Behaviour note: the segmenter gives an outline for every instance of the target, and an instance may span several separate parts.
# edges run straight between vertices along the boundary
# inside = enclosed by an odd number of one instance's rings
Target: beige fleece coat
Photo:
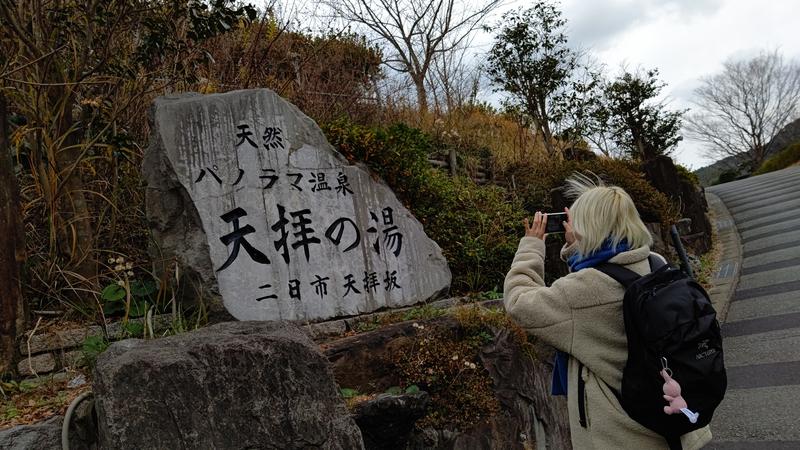
[[[610,277],[594,269],[587,268],[558,279],[548,288],[544,282],[544,266],[545,246],[543,240],[525,236],[520,242],[518,250],[504,284],[504,302],[507,313],[530,334],[569,354],[568,377],[568,405],[572,445],[575,450],[668,449],[664,439],[636,422],[625,413],[609,386],[620,391],[623,368],[627,359],[627,345],[624,327],[622,305],[624,288]],[[649,273],[649,247],[640,247],[617,255],[609,261],[621,265],[640,274]],[[682,436],[683,450],[699,449],[712,439],[708,426]],[[585,383],[586,429],[579,424],[577,389],[579,372],[579,360],[585,366],[582,375]],[[566,258],[574,249],[566,247],[562,250],[562,258]]]

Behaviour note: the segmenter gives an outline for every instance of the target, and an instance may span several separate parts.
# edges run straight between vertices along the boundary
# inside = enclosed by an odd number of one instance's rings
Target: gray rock
[[[414,394],[403,394],[399,395],[381,394],[375,398],[361,403],[352,409],[355,420],[361,431],[366,450],[375,450],[403,449],[417,420],[424,416],[427,407],[430,401],[430,397],[425,391]]]
[[[72,350],[74,351],[65,352],[62,356],[62,363],[63,367],[73,368],[84,367],[86,366],[86,362],[85,357],[83,351],[79,350]]]
[[[456,450],[525,450],[537,448],[570,449],[571,443],[566,398],[550,396],[550,385],[552,366],[544,362],[552,359],[553,349],[543,344],[536,345],[537,360],[532,359],[516,342],[513,333],[506,329],[497,330],[492,342],[481,348],[480,358],[483,366],[493,380],[493,388],[500,403],[502,412],[483,423],[462,431],[426,429],[410,437],[408,449],[418,450],[427,449]]]
[[[481,433],[475,433],[462,437],[464,444],[456,443],[456,449],[479,448],[490,448],[503,449],[520,448],[524,449],[531,448],[535,440],[540,447],[566,449],[571,447],[571,442],[566,397],[551,395],[552,365],[548,362],[553,360],[554,349],[542,343],[535,344],[536,359],[532,358],[516,343],[514,333],[507,329],[497,330],[492,342],[482,348],[480,357],[481,361],[493,380],[495,390],[503,411],[509,411],[507,416],[495,417],[486,427],[486,433],[495,436],[503,436],[508,440],[504,443],[500,437],[492,446],[467,445],[466,442],[480,442]],[[545,441],[543,446],[541,440]]]
[[[47,351],[77,347],[83,344],[88,336],[93,335],[102,334],[102,328],[99,326],[75,328],[65,330],[58,330],[53,332],[36,334],[30,338],[30,350],[31,354]],[[22,354],[28,354],[28,342],[25,340],[21,340],[19,347]]]
[[[657,222],[645,222],[646,227],[650,233],[653,239],[653,243],[651,246],[651,251],[652,251],[666,257],[669,257],[669,247],[667,243],[668,241],[668,233],[663,225]]]
[[[671,158],[664,156],[660,156],[642,164],[642,170],[645,174],[648,181],[655,188],[663,193],[679,206],[681,217],[689,219],[689,223],[685,224],[684,229],[681,233],[685,238],[685,245],[689,246],[697,253],[704,253],[711,248],[711,225],[706,215],[708,207],[703,190],[681,177]]]
[[[389,187],[363,167],[351,164],[333,149],[315,123],[272,91],[260,89],[209,95],[189,94],[157,98],[152,113],[152,133],[142,170],[147,183],[146,198],[148,219],[159,247],[158,259],[178,258],[193,284],[200,286],[206,295],[221,295],[226,310],[238,320],[316,320],[356,315],[382,308],[411,305],[438,296],[449,288],[451,274],[439,247],[425,235],[421,224],[403,207]]]
[[[18,363],[18,370],[20,375],[27,376],[38,374],[42,374],[50,372],[54,370],[56,365],[56,361],[52,354],[46,353],[24,359]]]
[[[301,448],[350,449],[363,448],[361,434],[338,394],[328,363],[307,336],[297,326],[284,322],[227,322],[189,333],[152,341],[128,340],[115,343],[98,358],[94,379],[95,405],[98,417],[100,448],[145,448],[166,449],[189,448],[216,449],[297,449]]]
[[[54,416],[41,422],[28,425],[22,425],[0,431],[0,450],[47,450],[51,449],[58,450],[62,449],[61,440],[63,421],[63,416]],[[93,412],[93,404],[91,400],[81,401],[75,409],[72,418],[69,434],[70,450],[91,450],[96,448],[96,425]]]
[[[404,448],[411,450],[435,449],[448,450],[528,450],[534,448],[566,449],[571,447],[566,397],[550,395],[550,383],[552,376],[553,349],[542,344],[535,346],[535,359],[518,343],[513,332],[507,329],[497,329],[491,342],[482,347],[479,354],[481,365],[492,379],[494,391],[502,410],[487,421],[466,430],[434,429],[413,429]],[[336,378],[340,385],[362,392],[382,392],[400,382],[398,371],[392,364],[392,355],[418,340],[418,331],[410,321],[385,326],[377,330],[343,338],[325,344],[325,353],[332,363]],[[418,322],[428,329],[448,329],[458,333],[463,327],[451,315]],[[397,413],[395,417],[401,424],[407,421]],[[362,426],[362,433],[366,435],[367,428]],[[368,441],[365,435],[365,446]]]
[[[22,425],[0,431],[0,450],[38,450],[61,449],[61,435],[62,417],[56,416],[39,423],[31,425]]]
[[[323,340],[323,339],[335,336],[340,336],[346,332],[347,328],[345,320],[344,319],[330,321],[310,324],[305,326],[304,328],[307,334],[314,340]]]

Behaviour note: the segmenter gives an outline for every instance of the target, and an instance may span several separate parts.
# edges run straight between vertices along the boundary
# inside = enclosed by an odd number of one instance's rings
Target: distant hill
[[[767,155],[770,156],[778,152],[788,146],[796,142],[800,141],[800,117],[782,128],[781,130],[769,144],[767,150]]]
[[[694,171],[702,186],[708,186],[717,181],[721,173],[727,170],[739,170],[740,164],[737,163],[737,158],[732,156],[723,159],[712,164],[698,169]],[[766,152],[766,157],[773,155],[789,145],[800,141],[800,117],[784,126],[768,145]],[[741,171],[738,176],[750,175]]]
[[[730,156],[707,166],[698,169],[694,171],[698,178],[702,186],[709,186],[717,181],[720,175],[727,170],[736,170],[739,165],[736,157]]]

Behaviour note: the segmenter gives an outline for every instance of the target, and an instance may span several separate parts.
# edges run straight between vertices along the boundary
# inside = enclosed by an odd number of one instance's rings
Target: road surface
[[[800,166],[767,174],[712,187],[707,190],[720,198],[732,215],[734,224],[718,224],[718,226],[735,226],[740,236],[742,256],[740,278],[732,297],[726,320],[722,327],[729,385],[726,398],[712,420],[713,443],[706,448],[722,450],[759,449],[800,449]],[[732,270],[728,263],[724,270]]]

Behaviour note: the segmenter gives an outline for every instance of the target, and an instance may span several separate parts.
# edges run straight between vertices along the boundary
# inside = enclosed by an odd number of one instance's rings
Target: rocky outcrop
[[[671,158],[664,156],[660,156],[641,165],[648,181],[657,189],[668,196],[671,200],[680,206],[680,217],[691,219],[690,234],[681,236],[685,243],[698,254],[704,253],[710,249],[712,230],[711,225],[706,215],[708,208],[703,189],[680,175]]]
[[[441,449],[512,449],[552,448],[567,449],[571,447],[566,402],[563,397],[551,397],[549,387],[552,366],[547,362],[552,359],[552,351],[545,346],[536,349],[536,358],[525,352],[508,329],[502,328],[495,331],[490,343],[481,347],[479,355],[480,364],[492,380],[494,394],[499,401],[500,411],[485,422],[465,430],[445,429],[414,429],[405,447],[366,447],[374,448]],[[405,322],[386,326],[378,330],[340,339],[323,345],[325,353],[330,358],[338,384],[364,393],[380,392],[399,384],[398,374],[392,364],[392,355],[409,343],[418,342],[420,329],[413,323]],[[427,330],[435,328],[451,330],[457,335],[462,326],[452,316],[418,322]],[[359,423],[364,435],[373,432]]]
[[[412,437],[407,448],[415,450],[434,449],[459,450],[552,449],[570,449],[571,445],[566,397],[551,397],[549,384],[552,374],[552,365],[546,362],[552,360],[553,350],[545,345],[537,346],[537,359],[523,352],[508,330],[498,330],[492,342],[481,350],[480,359],[493,380],[494,391],[501,405],[501,413],[484,423],[464,431],[420,429]]]
[[[550,385],[552,373],[553,348],[543,344],[536,345],[535,352],[536,358],[527,353],[516,343],[510,330],[503,329],[498,331],[491,343],[482,348],[480,358],[493,380],[494,388],[503,409],[519,425],[512,430],[515,434],[508,435],[509,445],[495,448],[516,448],[513,444],[515,440],[524,448],[523,434],[527,436],[527,442],[545,440],[547,448],[571,448],[566,397],[550,395]]]
[[[101,448],[152,448],[156,449],[201,448],[243,449],[248,448],[296,449],[302,448],[355,449],[364,447],[360,433],[337,392],[329,365],[309,338],[297,326],[284,322],[229,322],[180,335],[152,341],[128,340],[115,343],[97,359],[94,388]]]

